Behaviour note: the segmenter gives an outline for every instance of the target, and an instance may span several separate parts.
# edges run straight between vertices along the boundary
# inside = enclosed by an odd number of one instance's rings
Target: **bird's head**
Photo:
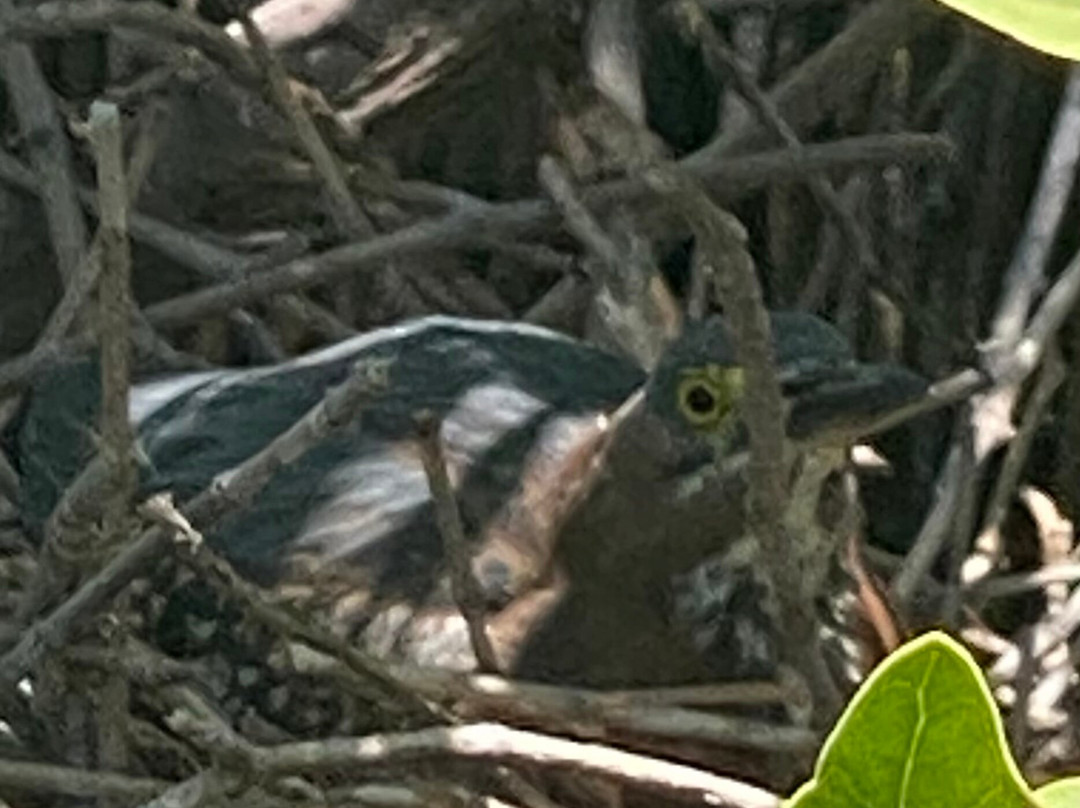
[[[745,481],[739,473],[729,480],[717,467],[740,468],[749,444],[745,422],[748,406],[745,370],[738,363],[733,336],[723,318],[714,317],[689,324],[681,337],[664,354],[647,383],[640,406],[618,427],[608,456],[611,486],[620,492],[622,503],[609,510],[634,528],[606,531],[621,556],[632,555],[636,544],[643,559],[663,546],[662,559],[674,567],[702,558],[717,541],[716,521],[725,522],[725,535],[739,522]],[[826,455],[832,464],[885,413],[922,395],[928,383],[916,374],[893,364],[871,364],[857,361],[846,339],[828,323],[810,314],[778,312],[771,315],[773,346],[779,383],[786,408],[786,432],[795,451],[795,472],[808,465],[805,461]],[[656,522],[656,531],[645,530],[644,524]],[[663,538],[667,535],[680,535],[678,543]],[[643,561],[641,568],[657,567]]]
[[[845,338],[833,326],[810,314],[780,311],[771,315],[773,346],[780,387],[788,409],[787,434],[794,442],[841,443],[860,437],[881,415],[925,393],[927,383],[923,378],[897,365],[858,362]],[[746,389],[745,370],[739,365],[729,324],[718,316],[689,324],[683,334],[662,357],[646,388],[646,410],[665,434],[669,449],[682,456],[680,467],[699,461],[703,444],[724,455],[746,448],[744,417]]]

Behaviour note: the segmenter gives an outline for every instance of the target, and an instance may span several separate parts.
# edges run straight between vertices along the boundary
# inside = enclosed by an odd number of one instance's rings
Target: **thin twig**
[[[808,751],[820,742],[816,734],[808,730],[735,715],[727,715],[679,707],[683,704],[698,704],[711,707],[783,704],[791,695],[787,688],[772,682],[744,682],[693,688],[678,688],[637,691],[599,691],[510,680],[491,675],[469,674],[395,664],[388,668],[396,680],[430,702],[444,705],[460,719],[494,721],[523,725],[586,740],[617,740],[624,745],[633,743],[627,738],[660,738],[766,752]],[[347,667],[338,659],[301,647],[289,648],[291,665],[300,673],[331,678],[360,694],[365,692],[365,682],[351,680]]]
[[[1025,229],[1006,272],[998,310],[991,328],[992,349],[1002,350],[1006,355],[1024,333],[1031,304],[1043,287],[1046,267],[1073,186],[1080,152],[1080,66],[1073,66],[1069,72],[1034,198],[1029,206]]]
[[[296,96],[288,75],[250,14],[245,13],[239,18],[256,63],[265,76],[270,99],[289,122],[297,140],[310,160],[329,198],[329,213],[341,236],[353,240],[370,238],[375,232],[374,227],[353,196],[339,161],[323,139],[310,115]]]
[[[1032,641],[1030,653],[1036,663],[1045,657],[1060,644],[1069,640],[1080,628],[1080,587],[1075,587],[1061,610],[1051,615],[1046,615],[1032,627]],[[1012,646],[999,657],[987,672],[988,678],[995,683],[1014,680],[1020,669],[1024,652],[1016,646]]]
[[[394,258],[435,250],[467,247],[498,234],[507,239],[548,229],[560,221],[556,208],[544,200],[528,200],[457,212],[435,220],[425,221],[361,243],[344,245],[315,256],[294,261],[235,283],[218,284],[150,307],[145,312],[153,325],[166,328],[184,325],[212,314],[250,304],[284,292],[311,288]],[[905,135],[901,136],[877,136],[806,148],[799,156],[785,149],[716,163],[698,164],[695,175],[716,189],[721,198],[731,199],[773,182],[794,182],[843,166],[847,168],[880,163],[938,161],[952,156],[949,140],[936,136]],[[613,204],[647,200],[652,193],[642,181],[635,179],[600,184],[583,191],[583,200],[591,209],[606,210]]]
[[[1043,424],[1045,416],[1058,389],[1066,377],[1066,365],[1058,350],[1051,350],[1047,354],[1042,370],[1028,401],[1015,436],[1009,445],[990,496],[980,534],[985,535],[996,533],[1006,518],[1009,506],[1015,495],[1036,437],[1037,431]]]
[[[504,239],[518,232],[543,229],[559,223],[557,212],[546,202],[537,200],[461,209],[435,222],[424,222],[362,243],[345,245],[314,256],[294,260],[254,277],[248,271],[257,261],[227,251],[162,222],[133,212],[130,222],[133,237],[206,277],[244,279],[221,284],[150,307],[145,314],[153,325],[167,328],[187,324],[217,313],[263,301],[272,295],[311,287],[394,258],[434,249],[487,244],[494,238]],[[874,165],[935,163],[951,159],[953,148],[949,139],[934,135],[866,136],[805,148],[799,156],[784,150],[700,165],[695,173],[714,187],[722,198],[734,198],[773,182],[790,183],[810,175]],[[36,355],[26,354],[0,365],[0,394],[25,386],[30,379],[94,344],[92,333],[63,341]],[[606,183],[584,191],[585,203],[602,207],[647,198],[650,194],[640,180]],[[0,178],[35,193],[37,187],[30,172],[0,150]],[[91,204],[92,199],[84,194],[84,202]]]
[[[1030,572],[1003,575],[978,581],[965,585],[965,593],[971,604],[977,607],[989,600],[1012,596],[1046,588],[1056,584],[1080,584],[1080,563],[1054,563]]]
[[[949,457],[956,456],[963,441],[971,439],[975,451],[976,473],[981,473],[984,461],[993,449],[1012,438],[1011,425],[1012,412],[1021,387],[1042,357],[1051,337],[1055,334],[1074,305],[1080,289],[1080,254],[1074,257],[1044,299],[1037,313],[1029,319],[1030,307],[1043,284],[1046,265],[1073,184],[1080,155],[1080,67],[1072,67],[1049,144],[1036,193],[1030,205],[1026,227],[1006,275],[985,356],[985,364],[995,383],[992,389],[974,399],[969,420],[959,428],[972,435],[956,434]],[[904,567],[891,585],[898,604],[907,606],[943,546],[954,509],[961,500],[959,493],[967,478],[961,463],[948,463],[939,476],[934,504]]]
[[[234,470],[226,480],[218,480],[184,507],[185,517],[204,531],[228,513],[241,507],[258,493],[279,470],[317,445],[332,432],[351,422],[358,414],[369,397],[385,385],[385,367],[362,362],[344,383],[328,391],[321,401],[285,432]],[[73,632],[169,550],[176,531],[169,525],[154,525],[146,530],[50,614],[23,631],[17,644],[0,659],[0,688],[13,688],[45,654],[67,642]]]
[[[130,799],[143,799],[160,792],[170,784],[164,781],[152,778],[134,777],[112,772],[91,771],[48,764],[4,760],[0,759],[0,786],[9,789],[38,794],[63,795],[71,797],[116,797]]]
[[[130,236],[205,279],[218,281],[242,277],[258,269],[259,259],[230,251],[157,219],[132,211],[129,215]],[[78,283],[78,288],[67,291],[39,342],[46,342],[30,353],[0,365],[0,393],[23,383],[34,374],[53,366],[63,358],[90,346],[95,341],[92,333],[81,334],[61,343],[56,340],[69,330],[83,300],[96,283],[98,264],[96,247],[91,246],[70,286]],[[271,304],[290,313],[326,339],[339,339],[353,332],[312,302],[300,297],[283,296]],[[33,173],[10,155],[0,150],[0,180],[39,197],[43,192]],[[134,200],[150,166],[156,139],[152,132],[137,142],[128,171],[129,193]],[[78,195],[84,206],[91,212],[97,212],[97,199],[93,191],[79,188]],[[136,314],[139,332],[148,333],[148,325],[141,314]],[[185,357],[185,366],[190,369],[192,365],[191,357]],[[165,366],[176,365],[167,361]]]
[[[769,93],[769,98],[785,121],[798,133],[805,133],[833,114],[839,106],[861,97],[861,90],[879,74],[881,63],[905,41],[935,19],[932,9],[926,5],[905,0],[879,0],[862,9],[844,30],[794,70]],[[733,155],[762,140],[767,133],[765,126],[750,110],[726,123],[717,138],[689,158],[687,167],[695,168],[724,156]]]
[[[1030,700],[1039,670],[1039,665],[1034,653],[1034,630],[1030,627],[1025,627],[1017,641],[1016,646],[1021,652],[1021,660],[1014,683],[1015,700],[1007,720],[1007,729],[1011,748],[1018,759],[1023,760],[1028,756],[1028,746],[1031,735],[1031,729],[1029,723],[1029,710]]]
[[[549,155],[541,158],[538,172],[540,182],[562,214],[567,228],[585,247],[594,259],[582,265],[587,272],[592,267],[595,290],[603,304],[595,307],[597,312],[614,341],[644,369],[650,370],[655,367],[664,349],[677,335],[678,318],[669,301],[658,300],[652,280],[657,274],[657,270],[608,234],[592,214],[565,170]]]
[[[470,562],[471,554],[465,535],[459,507],[447,472],[441,437],[441,425],[434,413],[426,412],[416,416],[417,434],[421,456],[431,495],[437,524],[451,572],[451,587],[454,600],[466,622],[478,670],[485,673],[499,673],[501,666],[486,629],[486,614],[482,591],[473,575]]]
[[[22,136],[29,148],[31,164],[42,189],[42,199],[58,273],[64,284],[73,277],[85,251],[88,239],[86,226],[76,193],[70,145],[64,125],[56,108],[52,93],[38,65],[31,46],[23,42],[0,41],[0,63],[5,84],[20,126]],[[0,0],[0,21],[20,13],[12,0]],[[0,22],[0,36],[6,27]]]
[[[136,483],[132,434],[128,416],[128,392],[130,387],[131,317],[134,307],[130,286],[131,260],[128,243],[128,197],[145,176],[150,156],[140,151],[140,161],[130,181],[125,176],[119,114],[115,106],[97,104],[92,107],[88,133],[97,155],[100,219],[98,230],[64,296],[30,355],[49,355],[74,323],[84,296],[89,295],[103,274],[98,296],[99,304],[95,330],[100,334],[102,398],[101,418],[102,460],[94,466],[100,485],[97,495],[105,500],[107,542],[121,541],[129,501]],[[86,562],[85,547],[80,547],[85,531],[66,532],[62,523],[49,521],[39,565],[21,601],[15,620],[24,625],[66,583],[77,564]]]
[[[600,746],[575,742],[489,723],[419,730],[415,732],[332,739],[256,748],[252,763],[255,770],[268,775],[281,775],[299,772],[309,773],[327,770],[345,770],[355,774],[368,769],[375,770],[390,764],[437,758],[511,762],[550,769],[584,772],[668,798],[728,808],[776,808],[780,803],[776,796],[745,784],[685,766]]]
[[[998,356],[992,371],[999,374],[993,381],[999,385],[996,389],[1004,389],[1003,385],[1018,385],[1037,368],[1050,341],[1061,328],[1080,297],[1080,251],[1078,251],[1055,282],[1010,354]],[[941,550],[959,497],[961,487],[968,475],[959,461],[960,452],[958,439],[954,439],[945,467],[939,476],[938,490],[933,507],[903,565],[890,587],[896,603],[908,607]],[[967,371],[966,376],[973,376],[975,371]],[[975,457],[978,463],[978,446]]]
[[[736,357],[745,374],[745,405],[741,410],[750,440],[746,534],[757,542],[761,567],[770,593],[765,607],[771,614],[782,637],[781,652],[784,662],[807,677],[815,698],[815,720],[823,724],[830,721],[839,707],[839,694],[822,657],[814,602],[819,596],[830,563],[824,550],[804,537],[801,544],[793,543],[784,520],[791,497],[788,488],[789,454],[785,431],[787,412],[779,385],[769,317],[755,267],[746,245],[747,233],[733,215],[717,206],[699,185],[679,170],[657,164],[646,170],[645,178],[667,204],[674,206],[691,224],[698,246],[717,272],[717,287],[734,338]]]
[[[71,332],[86,300],[97,284],[101,268],[101,225],[75,273],[66,285],[63,296],[51,314],[28,358],[32,360],[39,356],[56,353],[59,342]],[[152,107],[148,116],[150,123],[148,128],[136,142],[130,164],[125,172],[130,197],[135,198],[149,168],[157,145],[156,124],[162,118],[157,113],[157,107]],[[22,177],[21,170],[17,179],[27,179],[32,187],[37,187],[31,176]],[[0,157],[0,173],[5,173],[6,159]]]
[[[701,44],[710,68],[713,72],[733,78],[738,91],[750,105],[764,126],[787,147],[796,150],[803,149],[803,143],[793,128],[788,124],[772,99],[764,93],[737,55],[724,45],[713,25],[701,7],[700,0],[684,0],[678,7],[679,15],[686,28]],[[829,215],[847,242],[855,260],[864,275],[871,277],[877,273],[879,264],[869,237],[852,212],[854,206],[847,203],[828,178],[820,176],[808,178],[808,187],[824,212]]]
[[[261,78],[247,51],[220,29],[196,16],[150,2],[125,3],[108,0],[89,0],[75,4],[64,2],[47,2],[34,6],[20,6],[16,8],[9,2],[0,7],[0,41],[22,40],[59,37],[84,32],[109,32],[118,28],[132,28],[174,44],[191,45],[200,54],[216,61],[238,78],[249,84],[254,84]]]
[[[119,111],[115,105],[96,102],[90,107],[89,137],[95,153],[100,200],[100,240],[102,276],[99,291],[99,328],[101,351],[102,408],[101,419],[102,444],[112,483],[105,511],[105,531],[110,541],[121,540],[136,482],[134,435],[129,416],[129,392],[131,384],[131,313],[133,309],[131,286],[131,258],[128,240],[127,215],[128,196],[124,171],[123,148]]]
[[[142,804],[139,808],[197,808],[208,803],[215,804],[222,797],[223,785],[217,773],[213,770],[204,770],[159,792],[154,798]]]

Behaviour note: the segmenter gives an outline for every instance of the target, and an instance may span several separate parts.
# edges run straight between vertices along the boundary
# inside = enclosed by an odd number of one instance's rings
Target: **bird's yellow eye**
[[[732,411],[742,396],[744,383],[742,369],[715,365],[686,369],[681,373],[677,391],[677,402],[680,412],[695,429],[711,430],[725,427]]]

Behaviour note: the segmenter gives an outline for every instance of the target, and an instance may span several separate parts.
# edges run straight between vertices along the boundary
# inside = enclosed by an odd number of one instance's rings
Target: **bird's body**
[[[246,576],[290,599],[319,607],[340,632],[359,638],[371,649],[423,662],[468,668],[472,661],[467,638],[445,585],[443,554],[415,436],[414,413],[429,409],[441,418],[449,470],[470,536],[479,548],[473,565],[489,607],[489,628],[508,667],[527,678],[603,687],[672,684],[751,674],[770,660],[755,631],[754,588],[692,574],[697,565],[723,550],[742,533],[743,475],[707,475],[688,487],[686,472],[706,456],[699,429],[686,419],[686,406],[712,406],[716,392],[738,422],[738,390],[727,386],[735,357],[717,321],[697,327],[669,353],[648,385],[643,415],[613,444],[598,485],[573,511],[553,513],[566,503],[559,495],[587,459],[581,449],[596,439],[599,417],[612,412],[647,380],[630,362],[552,332],[520,325],[431,318],[367,334],[279,366],[221,371],[152,381],[133,390],[131,409],[150,467],[145,486],[172,490],[180,502],[259,450],[308,410],[361,359],[390,359],[389,388],[366,407],[359,419],[281,471],[251,505],[216,526],[208,537]],[[815,318],[790,314],[774,319],[782,384],[791,401],[790,432],[808,435],[857,403],[862,412],[911,398],[922,386],[911,374],[861,371],[840,335]],[[69,373],[37,389],[17,439],[31,518],[43,520],[88,453],[87,406],[76,398],[95,395]],[[697,615],[704,609],[714,623],[703,629],[679,624],[678,613]],[[689,370],[708,366],[715,387],[698,391]],[[703,636],[714,649],[703,654]]]

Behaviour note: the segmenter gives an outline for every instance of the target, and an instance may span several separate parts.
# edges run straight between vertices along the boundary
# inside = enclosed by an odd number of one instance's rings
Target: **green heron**
[[[249,507],[216,525],[208,538],[244,575],[286,599],[322,609],[337,630],[384,654],[462,669],[475,663],[447,587],[442,547],[415,436],[415,412],[431,410],[441,421],[449,475],[454,483],[467,533],[477,541],[473,567],[487,602],[490,631],[503,664],[523,678],[601,687],[680,684],[760,672],[773,662],[752,576],[710,562],[742,536],[745,481],[739,471],[709,474],[717,448],[731,459],[746,449],[741,423],[742,377],[724,324],[718,317],[690,325],[649,378],[631,362],[557,333],[524,325],[434,317],[369,333],[277,366],[215,371],[152,380],[133,389],[131,411],[147,459],[144,487],[171,490],[180,502],[259,450],[318,402],[329,386],[342,382],[358,358],[391,359],[389,385],[354,422],[279,472]],[[926,389],[922,379],[896,366],[858,363],[840,333],[815,316],[784,312],[772,318],[781,387],[790,405],[787,429],[796,444],[909,400]],[[70,370],[47,379],[34,392],[15,439],[29,523],[41,524],[88,455],[94,385]],[[598,482],[584,499],[556,519],[552,512],[581,463],[580,447],[595,437],[598,422],[644,385],[643,404],[616,435]],[[178,654],[194,649],[180,629],[183,609],[201,609],[201,594],[163,612],[161,642]]]

